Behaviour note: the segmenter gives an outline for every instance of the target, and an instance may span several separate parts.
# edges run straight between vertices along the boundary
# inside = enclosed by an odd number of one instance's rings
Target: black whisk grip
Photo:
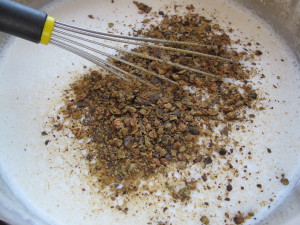
[[[40,11],[23,5],[9,0],[0,0],[0,31],[37,43],[39,43],[41,39],[41,36],[47,16],[45,12]]]

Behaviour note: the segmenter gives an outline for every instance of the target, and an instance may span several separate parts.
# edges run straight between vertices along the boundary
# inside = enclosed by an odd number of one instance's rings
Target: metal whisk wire
[[[215,78],[220,78],[209,72],[203,71],[200,69],[179,64],[171,61],[172,54],[167,55],[171,51],[185,54],[189,57],[193,55],[213,59],[227,63],[235,63],[233,60],[214,55],[207,54],[199,51],[191,51],[177,46],[192,46],[202,48],[218,50],[218,47],[190,42],[174,41],[140,37],[129,36],[90,30],[66,24],[58,21],[53,17],[44,12],[22,5],[13,1],[5,0],[0,0],[0,31],[2,31],[17,36],[35,43],[41,43],[45,45],[50,44],[54,45],[78,55],[102,67],[121,78],[127,81],[129,77],[150,85],[151,83],[139,75],[151,75],[174,84],[179,85],[176,81],[170,79],[158,73],[151,69],[144,68],[137,64],[131,62],[131,59],[125,56],[130,56],[143,58],[150,62],[155,61],[153,65],[168,65],[172,67],[176,67],[184,71],[188,71],[195,74],[199,74]],[[141,53],[137,51],[130,51],[125,48],[126,45],[133,45],[162,50],[161,56],[154,57],[155,53],[152,49],[150,53]],[[121,48],[111,44],[106,44],[106,40],[126,44]],[[108,49],[118,52],[118,56],[108,53]],[[124,63],[128,67],[132,73],[125,71]],[[120,67],[114,62],[121,62]],[[99,49],[106,48],[106,52]],[[99,41],[104,39],[104,43]]]
[[[214,47],[190,42],[173,41],[141,37],[127,36],[116,34],[100,32],[77,27],[56,21],[55,24],[50,41],[50,43],[71,52],[80,56],[96,64],[125,80],[128,80],[124,75],[138,80],[149,85],[151,84],[145,80],[118,67],[106,60],[102,59],[98,56],[95,53],[120,62],[139,70],[174,84],[178,85],[178,83],[166,77],[125,60],[122,58],[102,51],[90,45],[92,44],[111,49],[126,55],[129,55],[155,61],[177,67],[178,68],[210,77],[216,78],[217,76],[211,73],[189,67],[176,63],[144,54],[128,50],[118,47],[99,42],[100,39],[105,40],[124,43],[125,44],[135,45],[177,52],[210,58],[212,58],[226,62],[234,62],[233,60],[221,57],[193,51],[177,48],[160,45],[161,44],[185,45],[203,47]],[[87,37],[97,38],[97,41],[85,38]],[[89,51],[94,53],[86,52]]]

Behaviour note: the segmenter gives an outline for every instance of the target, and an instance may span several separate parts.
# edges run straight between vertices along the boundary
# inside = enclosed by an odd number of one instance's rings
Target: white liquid
[[[298,179],[300,152],[299,139],[300,68],[288,49],[266,25],[238,7],[221,0],[208,0],[204,1],[188,0],[183,5],[193,3],[197,12],[209,18],[214,13],[219,24],[225,29],[229,21],[234,31],[231,38],[244,40],[247,36],[252,43],[260,42],[259,48],[263,53],[259,66],[266,78],[256,85],[264,92],[260,94],[268,99],[265,102],[266,110],[257,115],[246,136],[237,132],[235,134],[246,147],[241,154],[238,150],[231,157],[240,161],[232,163],[241,176],[233,178],[232,171],[225,172],[218,164],[205,169],[193,168],[195,178],[209,171],[219,177],[214,180],[210,179],[205,183],[200,183],[199,191],[192,198],[192,203],[186,206],[180,203],[174,204],[164,200],[157,204],[157,198],[148,198],[136,199],[128,204],[129,212],[125,214],[109,207],[113,202],[94,192],[88,183],[84,183],[84,177],[87,172],[80,151],[73,150],[72,143],[65,140],[44,145],[46,138],[40,135],[45,128],[44,123],[50,116],[55,116],[54,109],[61,98],[62,92],[77,74],[84,72],[83,65],[92,65],[84,60],[51,46],[36,45],[17,39],[13,42],[0,62],[0,103],[1,107],[0,130],[0,169],[7,182],[18,197],[39,216],[53,225],[60,224],[70,224],[74,225],[89,224],[146,224],[151,221],[155,224],[159,221],[175,224],[198,224],[202,215],[206,215],[212,224],[225,224],[224,212],[228,212],[231,218],[239,211],[246,213],[254,211],[256,220],[248,220],[246,224],[254,224],[269,213],[274,206],[288,193]],[[134,24],[143,19],[142,15],[137,14],[136,6],[129,1],[117,1],[113,4],[108,1],[99,1],[95,0],[83,1],[76,0],[59,2],[49,8],[48,12],[63,22],[94,29],[107,28],[107,23],[113,22],[117,31],[130,31],[122,24]],[[224,197],[228,176],[233,179],[229,202],[216,200],[218,196]],[[151,1],[150,5],[156,11],[166,5],[168,1]],[[290,181],[290,185],[285,187],[279,181],[283,172]],[[243,179],[243,169],[247,164],[247,180]],[[68,154],[57,151],[69,148]],[[247,159],[249,150],[253,159]],[[255,186],[261,183],[263,191]],[[93,15],[96,19],[88,19],[89,14]],[[186,7],[179,7],[178,11],[184,11]],[[211,190],[203,190],[208,184]],[[273,153],[267,153],[267,148],[271,149]],[[167,211],[163,213],[163,207],[168,207]],[[209,202],[209,206],[205,206],[203,202]],[[246,187],[242,192],[240,186]],[[270,202],[271,197],[275,202]],[[183,4],[178,0],[177,4]],[[153,207],[148,205],[154,203]]]

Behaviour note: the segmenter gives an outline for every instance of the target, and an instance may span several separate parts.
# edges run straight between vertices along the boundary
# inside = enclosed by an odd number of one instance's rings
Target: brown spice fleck
[[[191,4],[187,6],[186,5],[186,9],[192,11],[196,8],[193,6],[195,5]]]
[[[241,224],[245,222],[243,215],[240,213],[238,213],[233,219],[236,225],[237,224]]]
[[[259,56],[263,54],[260,50],[257,50],[253,53],[258,56]]]
[[[139,9],[144,12],[147,13],[149,13],[151,11],[152,7],[148,7],[150,6],[144,4],[137,1],[133,1],[133,2],[138,8]]]
[[[209,155],[209,157],[205,158],[204,163],[207,164],[211,164],[212,163],[212,159]]]
[[[148,19],[145,19],[141,22],[145,24],[150,22],[152,20]]]
[[[210,222],[207,216],[206,217],[205,215],[201,217],[200,220],[204,225],[209,225]]]
[[[60,124],[56,126],[57,131],[59,131],[63,129],[63,124]]]
[[[253,217],[254,215],[254,213],[253,212],[249,212],[248,215],[249,217]]]
[[[178,130],[182,132],[184,132],[186,129],[187,128],[185,124],[181,122],[180,122],[178,126]]]
[[[219,152],[220,155],[226,155],[227,151],[226,150],[222,148]]]
[[[289,185],[289,180],[286,178],[282,177],[280,181],[282,184],[286,186]]]
[[[215,24],[211,27],[214,29],[218,29],[216,30],[220,29],[220,28],[219,24]]]

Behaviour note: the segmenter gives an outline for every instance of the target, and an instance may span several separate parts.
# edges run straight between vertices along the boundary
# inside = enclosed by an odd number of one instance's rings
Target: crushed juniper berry
[[[86,151],[85,159],[90,173],[97,178],[101,187],[108,187],[112,184],[123,184],[118,194],[125,194],[136,191],[141,181],[166,172],[172,164],[180,171],[192,164],[202,165],[217,163],[217,159],[213,161],[212,156],[222,155],[222,159],[228,155],[226,149],[232,130],[232,125],[243,122],[248,114],[247,109],[254,108],[258,95],[252,86],[247,81],[253,74],[239,63],[221,62],[217,59],[198,56],[183,55],[176,52],[164,50],[155,50],[146,46],[141,46],[131,50],[135,52],[171,61],[195,69],[200,69],[207,73],[216,74],[217,78],[198,75],[161,62],[138,58],[130,55],[121,55],[122,59],[141,66],[161,76],[160,78],[137,70],[117,60],[110,60],[115,66],[138,76],[140,80],[135,79],[128,82],[120,79],[101,70],[94,70],[75,81],[65,93],[65,104],[60,111],[64,116],[60,119],[65,122],[59,131],[68,128],[74,134],[74,139],[82,141],[80,145],[85,145]],[[236,60],[243,59],[247,52],[240,53],[230,47],[233,42],[220,25],[214,23],[203,16],[190,12],[183,16],[170,15],[161,11],[157,13],[163,16],[161,21],[147,29],[139,30],[137,35],[154,38],[194,42],[201,46],[184,46],[183,49],[202,52]],[[186,186],[176,191],[169,189],[173,198],[188,202],[196,185],[192,183],[186,183]],[[147,13],[151,12],[151,7],[135,1],[134,4],[143,12]],[[241,82],[222,82],[221,78],[230,78]],[[204,174],[200,178],[207,182],[208,176]],[[177,85],[161,78],[177,81]],[[227,184],[226,190],[231,192],[232,186]],[[191,87],[196,92],[192,92],[184,87]],[[207,139],[202,143],[198,143],[200,138]],[[193,11],[194,7],[190,5],[187,10]],[[228,167],[232,169],[232,165],[228,163]]]

